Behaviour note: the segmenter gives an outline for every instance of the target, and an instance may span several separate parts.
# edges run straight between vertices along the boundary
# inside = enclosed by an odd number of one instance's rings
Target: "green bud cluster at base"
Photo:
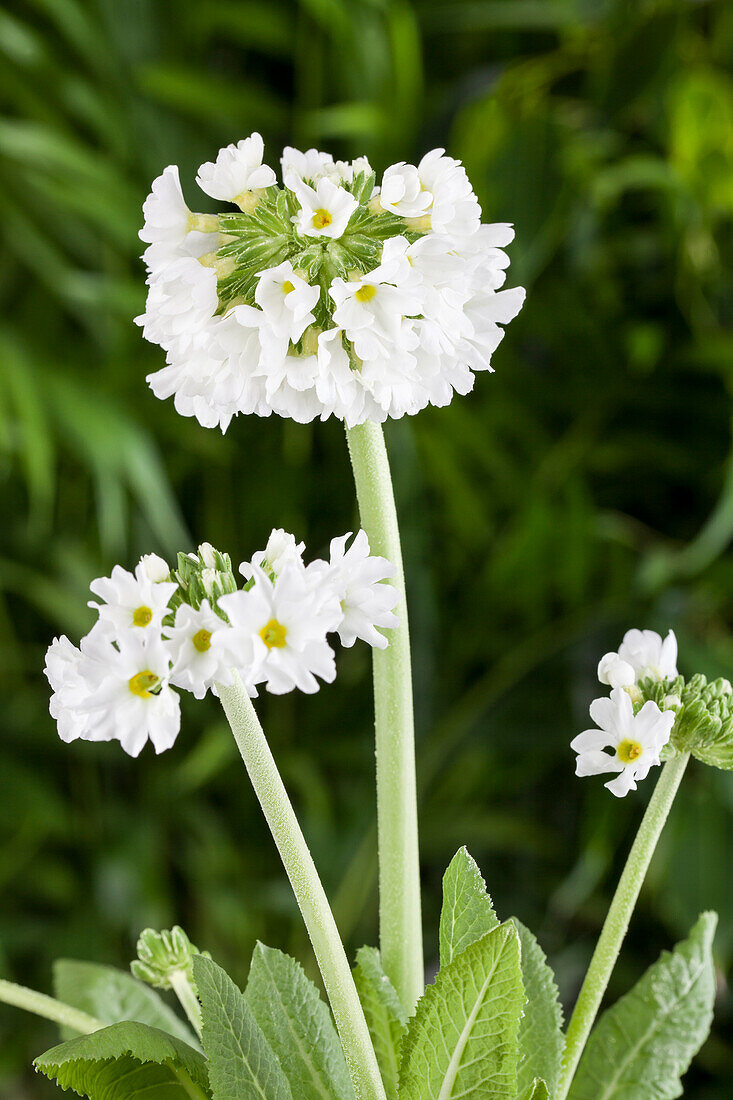
[[[173,614],[181,603],[188,603],[197,611],[205,598],[211,607],[224,619],[217,607],[217,601],[220,596],[237,591],[238,587],[229,555],[219,551],[206,542],[198,547],[198,554],[178,553],[177,568],[170,578],[178,583],[179,591],[175,593],[171,603]]]
[[[193,985],[193,955],[201,954],[190,941],[184,930],[177,925],[170,930],[156,931],[148,928],[140,934],[137,945],[138,958],[131,963],[131,972],[137,978],[159,989],[171,989],[171,975],[178,973],[184,974],[189,982]]]
[[[634,702],[637,711],[645,702],[651,700],[664,710],[674,709],[677,713],[669,743],[662,754],[664,760],[688,752],[701,762],[726,770],[733,770],[733,689],[728,679],[720,678],[709,682],[703,674],[697,673],[687,681],[681,676],[663,681],[648,679],[641,680],[637,686],[640,698]],[[680,700],[678,704],[670,706],[670,697]]]

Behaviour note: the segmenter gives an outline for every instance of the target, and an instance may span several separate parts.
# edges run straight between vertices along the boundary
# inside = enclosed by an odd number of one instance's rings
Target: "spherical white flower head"
[[[399,621],[393,611],[398,599],[396,589],[384,581],[395,573],[392,564],[383,557],[371,555],[368,537],[361,529],[346,550],[351,533],[332,540],[330,547],[330,559],[329,578],[340,602],[343,618],[336,630],[344,647],[352,647],[358,637],[376,648],[385,649],[389,642],[377,628],[392,628],[397,626]]]
[[[264,145],[261,135],[255,132],[247,138],[220,150],[215,162],[206,162],[200,166],[196,179],[199,186],[206,194],[215,199],[244,205],[249,201],[250,193],[266,189],[276,183],[276,175],[269,166],[263,165]]]
[[[168,613],[168,604],[177,587],[175,582],[150,580],[146,563],[140,562],[133,574],[118,565],[114,567],[110,576],[94,579],[90,585],[90,590],[102,600],[102,604],[90,601],[89,606],[98,610],[100,621],[110,627],[118,638],[131,632],[136,633],[143,639],[150,640],[158,636],[163,618]]]
[[[618,652],[619,658],[633,668],[636,681],[649,677],[655,680],[673,679],[678,675],[677,664],[678,644],[674,633],[671,629],[664,640],[656,631],[632,629],[625,634]]]
[[[309,284],[295,272],[289,260],[275,267],[259,272],[255,295],[255,301],[264,314],[264,320],[277,338],[284,340],[286,350],[289,343],[297,343],[315,319],[312,311],[320,297],[320,288]]]
[[[586,730],[571,741],[571,747],[578,755],[576,763],[576,776],[587,776],[617,771],[618,776],[604,785],[615,795],[621,797],[636,789],[637,781],[645,779],[651,767],[660,764],[660,754],[670,737],[675,718],[674,711],[661,711],[654,701],[647,701],[635,716],[629,693],[622,688],[614,688],[609,698],[596,699],[590,706],[590,715],[598,728]]]
[[[358,203],[351,193],[328,178],[321,178],[313,188],[302,181],[298,176],[291,175],[285,183],[296,195],[300,205],[300,209],[292,220],[299,234],[308,237],[322,237],[336,240],[343,236],[353,212],[357,209]]]
[[[282,188],[262,164],[262,138],[254,135],[221,151],[216,161],[202,167],[199,179],[210,195],[236,201],[241,210],[208,215],[187,212],[176,178],[165,181],[178,241],[183,226],[193,226],[182,246],[147,256],[151,273],[146,311],[139,319],[145,337],[167,352],[167,365],[147,379],[158,397],[172,397],[180,414],[196,417],[203,426],[226,428],[235,414],[282,415],[303,423],[333,415],[351,425],[414,414],[430,403],[440,406],[472,389],[474,371],[488,370],[506,325],[523,305],[522,288],[503,289],[509,261],[503,249],[514,235],[510,225],[481,226],[479,206],[461,164],[438,149],[426,154],[417,166],[401,163],[386,169],[381,194],[366,158],[344,163],[319,150],[284,150]],[[208,243],[192,248],[194,234]]]
[[[137,757],[149,738],[158,754],[174,744],[180,727],[180,704],[178,696],[169,686],[170,657],[159,635],[148,640],[128,634],[115,638],[116,646],[105,633],[92,631],[82,643],[82,650],[94,665],[99,682],[79,708],[88,715],[88,724],[82,736],[86,740],[118,740],[126,753]]]
[[[231,631],[220,630],[214,633],[213,643],[230,654],[233,660],[251,666],[246,683],[253,685],[264,683],[269,693],[282,694],[297,688],[307,693],[317,692],[319,686],[316,676],[329,683],[335,678],[334,654],[325,637],[341,619],[340,604],[333,593],[313,584],[304,569],[290,563],[273,582],[261,569],[255,567],[252,585],[249,589],[222,596],[217,603],[231,623]]]
[[[232,672],[230,662],[226,659],[222,648],[214,649],[211,644],[212,636],[217,629],[228,629],[221,619],[213,610],[205,598],[197,610],[184,602],[178,607],[173,625],[164,628],[165,643],[172,663],[169,682],[174,686],[190,692],[199,700],[218,683],[231,684]]]

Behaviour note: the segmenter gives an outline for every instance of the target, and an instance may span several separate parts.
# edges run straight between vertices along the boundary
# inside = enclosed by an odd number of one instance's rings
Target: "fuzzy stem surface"
[[[186,973],[182,970],[175,970],[169,976],[170,984],[195,1031],[200,1040],[202,1033],[202,1021],[200,1004],[193,987]]]
[[[556,1100],[565,1100],[600,1006],[625,936],[642,885],[689,759],[689,753],[666,761],[634,841],[611,904],[567,1029],[562,1078]]]
[[[349,1068],[357,1100],[385,1100],[385,1093],[371,1039],[346,954],[327,898],[311,855],[251,700],[240,680],[237,676],[231,686],[217,685],[220,699],[251,781],[276,844],[302,914],[324,982]]]
[[[0,1002],[22,1009],[72,1029],[81,1034],[89,1034],[107,1027],[108,1025],[83,1012],[44,994],[9,981],[0,979]]]
[[[384,650],[373,650],[380,908],[380,944],[383,966],[409,1015],[425,990],[422,931],[412,678],[408,617],[400,537],[389,463],[381,425],[369,422],[347,430],[347,439],[354,475],[362,526],[368,535],[371,551],[388,559],[394,567],[393,583],[400,597],[395,610],[400,622],[396,628],[384,631],[390,645]]]

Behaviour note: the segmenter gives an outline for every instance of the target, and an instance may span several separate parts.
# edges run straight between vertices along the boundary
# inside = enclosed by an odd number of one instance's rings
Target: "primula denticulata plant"
[[[148,379],[154,393],[206,427],[227,428],[235,414],[282,415],[303,422],[335,415],[345,423],[363,529],[332,539],[328,560],[304,561],[305,546],[281,528],[235,572],[229,554],[206,543],[171,564],[149,553],[130,571],[119,565],[90,584],[98,619],[78,646],[61,636],[48,649],[46,671],[52,690],[50,709],[62,740],[115,741],[136,757],[149,739],[157,753],[173,747],[180,728],[180,692],[219,698],[288,876],[314,949],[330,1008],[295,960],[258,942],[244,991],[179,928],[142,931],[131,974],[96,964],[63,960],[55,968],[55,998],[0,980],[0,999],[59,1023],[62,1042],[35,1060],[37,1070],[89,1100],[352,1100],[442,1100],[486,1097],[498,1100],[661,1100],[682,1095],[681,1077],[709,1031],[715,990],[712,942],[717,917],[703,912],[686,940],[664,953],[628,993],[596,1019],[651,858],[691,755],[708,766],[733,769],[733,697],[730,682],[678,674],[676,636],[632,629],[598,665],[599,681],[611,690],[589,706],[593,726],[572,740],[579,777],[608,773],[610,794],[622,798],[662,766],[566,1029],[552,971],[534,935],[514,916],[500,921],[477,866],[463,847],[444,872],[439,971],[427,989],[423,960],[410,651],[398,524],[380,423],[469,392],[523,303],[523,289],[503,289],[513,231],[508,224],[486,225],[464,169],[438,148],[417,164],[388,167],[379,186],[365,157],[348,164],[316,151],[284,150],[281,185],[263,159],[263,140],[255,133],[199,168],[198,185],[229,208],[220,214],[193,214],[185,204],[176,167],[166,167],[143,206],[149,290],[142,334],[166,350],[166,365]],[[261,687],[272,693],[314,692],[337,676],[333,640],[350,647],[360,639],[373,647],[381,945],[360,948],[352,970],[317,871],[252,702]],[[177,1015],[156,990],[173,990],[186,1016]]]

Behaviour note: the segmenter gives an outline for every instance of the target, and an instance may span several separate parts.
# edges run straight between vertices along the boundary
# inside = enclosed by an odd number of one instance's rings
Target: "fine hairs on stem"
[[[346,430],[362,525],[367,534],[372,552],[386,557],[394,567],[392,582],[400,595],[396,611],[400,625],[385,632],[389,640],[388,648],[373,652],[377,789],[380,919],[380,943],[383,965],[406,1010],[411,1013],[424,991],[424,984],[412,682],[408,618],[399,531],[388,458],[381,425],[368,422]]]
[[[249,695],[239,678],[230,686],[218,685],[220,699],[251,781],[278,849],[302,914],[324,982],[349,1068],[357,1100],[385,1100],[385,1093],[371,1039],[346,954],[329,904],[316,868]]]
[[[642,885],[689,759],[689,754],[684,754],[669,761],[665,764],[631,849],[583,983],[567,1029],[562,1081],[556,1099],[565,1100],[586,1043],[600,1006],[625,936]]]

